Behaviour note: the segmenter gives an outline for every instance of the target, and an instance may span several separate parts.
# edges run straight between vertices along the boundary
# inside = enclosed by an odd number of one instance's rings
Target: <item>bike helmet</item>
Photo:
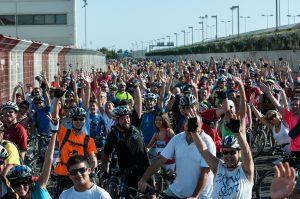
[[[126,86],[126,83],[122,81],[122,83],[121,81],[118,85],[119,87],[123,87]]]
[[[192,90],[192,89],[190,85],[185,85],[184,87],[183,85],[182,92],[185,94],[191,94]]]
[[[83,108],[77,107],[75,107],[71,109],[69,114],[70,118],[77,117],[86,117],[86,112]]]
[[[42,101],[44,101],[44,97],[40,96],[36,96],[33,100],[34,103]]]
[[[144,98],[146,99],[144,100],[149,100],[153,101],[157,100],[157,95],[153,93],[147,93]]]
[[[117,118],[128,115],[130,114],[130,110],[125,106],[119,106],[115,108],[114,109],[112,113],[113,117],[116,118]]]
[[[1,108],[2,113],[5,109],[12,109],[16,111],[17,113],[19,110],[19,109],[16,103],[14,102],[9,101],[7,102],[2,103],[2,110]]]
[[[117,85],[115,84],[111,84],[109,87],[109,89],[117,91],[118,89]]]
[[[75,95],[73,91],[72,90],[68,90],[67,89],[66,94],[65,96],[72,95],[74,96]]]
[[[8,157],[8,153],[6,149],[1,145],[0,146],[0,159],[6,159]]]
[[[218,78],[218,82],[226,82],[227,80],[226,76],[222,75]]]
[[[181,97],[179,103],[180,106],[185,107],[191,106],[197,103],[196,97],[192,94],[188,94],[186,95]]]
[[[32,180],[32,176],[33,174],[32,169],[25,165],[17,165],[12,168],[7,175],[8,180],[11,181],[19,181],[28,180]]]
[[[221,145],[222,148],[229,148],[236,149],[240,149],[240,145],[239,145],[238,141],[235,136],[231,135],[230,135],[228,136],[227,136],[222,140]]]

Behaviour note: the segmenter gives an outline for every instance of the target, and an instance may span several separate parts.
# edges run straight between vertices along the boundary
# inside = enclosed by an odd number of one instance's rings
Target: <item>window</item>
[[[18,15],[18,25],[33,25],[33,15]]]
[[[67,19],[66,14],[57,14],[56,17],[56,24],[67,24]]]
[[[50,25],[55,24],[55,15],[45,15],[45,23],[46,25]]]
[[[13,15],[0,15],[0,26],[3,25],[15,25],[15,16]]]
[[[45,23],[45,16],[43,15],[34,15],[33,19],[34,17],[34,24],[37,25],[44,25]]]

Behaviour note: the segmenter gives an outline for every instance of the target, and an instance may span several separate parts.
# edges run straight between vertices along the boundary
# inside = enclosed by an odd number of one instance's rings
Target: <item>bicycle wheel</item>
[[[251,149],[253,158],[255,158],[259,156],[263,151],[266,144],[267,139],[267,135],[266,135],[265,131],[261,130],[253,134],[252,135]]]
[[[114,181],[109,180],[108,184],[108,188],[107,191],[110,195],[112,199],[118,199],[119,197],[119,187],[118,183],[117,183]]]
[[[267,199],[271,198],[270,189],[272,180],[274,176],[274,171],[272,170],[266,173],[260,178],[256,186],[256,195],[257,199]]]

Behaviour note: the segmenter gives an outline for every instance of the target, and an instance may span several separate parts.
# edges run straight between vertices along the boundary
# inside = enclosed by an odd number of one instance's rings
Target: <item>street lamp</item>
[[[247,21],[245,21],[251,17],[249,16],[240,16],[240,18],[244,19],[245,27],[245,33],[246,31],[246,27]]]
[[[198,23],[202,25],[202,44],[204,41],[204,30],[203,21]]]
[[[206,27],[205,32],[206,30],[206,35],[205,39],[207,39],[207,28],[208,26],[207,21],[208,15],[206,14],[205,16],[201,16],[198,18],[201,18],[203,23],[204,19],[206,20],[205,24],[206,22]]]
[[[290,15],[288,14],[287,16],[288,18],[293,17],[294,25],[295,23],[295,19],[296,17],[300,17],[300,15]]]
[[[216,26],[215,24],[216,28],[216,41],[218,37],[217,35],[218,29],[217,16],[216,14],[215,16],[211,16],[211,17],[216,19]]]
[[[184,47],[185,45],[185,30],[180,31],[184,33]]]
[[[177,39],[178,33],[174,33],[174,34],[176,38],[176,48],[178,45],[178,40]]]
[[[169,35],[165,36],[168,38],[168,46],[170,49],[170,45],[169,47],[170,43],[170,36]]]
[[[192,37],[192,46],[193,44],[193,27],[187,27],[191,29]]]
[[[83,0],[84,4],[84,5],[81,7],[85,9],[85,48],[87,48],[87,21],[86,18],[87,20],[86,14],[86,10],[87,4],[88,6],[87,0]]]
[[[267,21],[267,29],[268,27],[268,18],[274,16],[273,14],[265,15],[267,14],[263,14],[260,16],[266,17]]]
[[[233,34],[233,10],[236,9],[237,9],[237,14],[238,16],[237,15],[238,23],[238,36],[239,38],[240,27],[239,29],[240,24],[239,19],[240,18],[239,13],[239,6],[233,6],[230,8],[232,11],[232,36]]]
[[[220,21],[225,24],[225,37],[227,37],[227,23],[228,23],[232,22],[228,20],[229,21]]]

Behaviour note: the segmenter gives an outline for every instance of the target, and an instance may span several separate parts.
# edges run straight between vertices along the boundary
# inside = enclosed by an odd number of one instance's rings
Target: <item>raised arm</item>
[[[263,117],[263,116],[256,108],[252,103],[249,104],[250,110],[252,110],[255,116],[264,124],[269,128],[272,129],[273,127],[273,125]]]
[[[134,101],[134,108],[137,113],[139,118],[141,118],[142,112],[142,97],[140,88],[139,86],[135,88],[134,91],[133,95]]]
[[[277,110],[278,108],[279,113],[282,115],[284,115],[284,107],[280,105],[279,101],[275,98],[271,92],[271,89],[263,83],[261,83],[260,87],[261,89],[267,96],[271,101],[273,105],[274,105]]]
[[[237,77],[233,77],[233,79],[236,83],[237,82],[240,94],[240,99],[239,110],[239,114],[240,118],[245,118],[246,114],[246,97],[243,83],[241,79]]]

